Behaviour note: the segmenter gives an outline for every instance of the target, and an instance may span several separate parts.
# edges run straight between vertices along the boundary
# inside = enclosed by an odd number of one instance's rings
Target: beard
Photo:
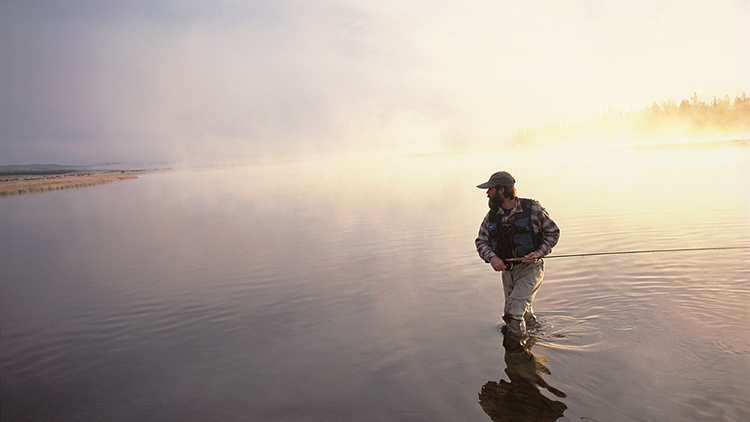
[[[501,195],[496,192],[494,195],[489,197],[488,204],[489,208],[494,211],[498,211],[503,201]]]

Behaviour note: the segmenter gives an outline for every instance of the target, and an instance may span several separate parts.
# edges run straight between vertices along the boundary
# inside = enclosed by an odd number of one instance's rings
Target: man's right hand
[[[506,269],[506,266],[500,258],[496,256],[493,256],[490,260],[490,264],[495,271],[498,272],[502,271]]]

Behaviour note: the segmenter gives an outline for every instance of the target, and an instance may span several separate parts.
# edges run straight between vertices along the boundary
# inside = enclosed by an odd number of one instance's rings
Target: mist
[[[723,98],[715,98],[709,103],[699,100],[696,92],[691,99],[683,99],[679,104],[673,100],[653,102],[651,106],[624,113],[621,109],[615,114],[609,109],[599,118],[586,121],[569,123],[564,121],[550,124],[542,128],[521,128],[517,134],[508,140],[508,146],[519,147],[565,145],[612,148],[632,147],[651,148],[686,146],[702,147],[713,146],[750,146],[750,98],[744,92],[733,100],[727,95]]]
[[[745,32],[748,5],[738,1],[661,3],[643,1],[606,3],[536,1],[519,4],[441,2],[263,1],[178,2],[168,1],[77,1],[2,2],[0,13],[0,164],[41,163],[88,164],[102,162],[211,164],[294,157],[345,151],[393,151],[412,153],[502,146],[522,128],[541,128],[555,121],[579,122],[599,117],[605,109],[628,110],[696,94],[703,99],[739,95],[750,87],[750,53]]]

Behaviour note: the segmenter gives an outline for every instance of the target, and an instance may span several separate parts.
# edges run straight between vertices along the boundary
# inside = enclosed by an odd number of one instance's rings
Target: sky
[[[413,152],[474,148],[498,148],[521,128],[542,127],[553,122],[595,119],[607,111],[640,109],[656,101],[689,99],[696,92],[701,101],[750,91],[750,3],[745,0],[612,0],[527,1],[279,0],[269,1],[199,0],[1,0],[0,5],[0,164],[180,163],[220,163],[351,150],[387,150]]]

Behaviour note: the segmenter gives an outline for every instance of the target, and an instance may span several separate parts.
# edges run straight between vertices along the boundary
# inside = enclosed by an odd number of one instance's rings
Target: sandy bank
[[[137,173],[143,173],[145,170],[111,171],[89,170],[91,171],[76,171],[62,174],[44,175],[18,174],[0,176],[0,196],[10,196],[28,193],[49,191],[89,186],[112,182],[117,180],[132,179],[137,178]]]

